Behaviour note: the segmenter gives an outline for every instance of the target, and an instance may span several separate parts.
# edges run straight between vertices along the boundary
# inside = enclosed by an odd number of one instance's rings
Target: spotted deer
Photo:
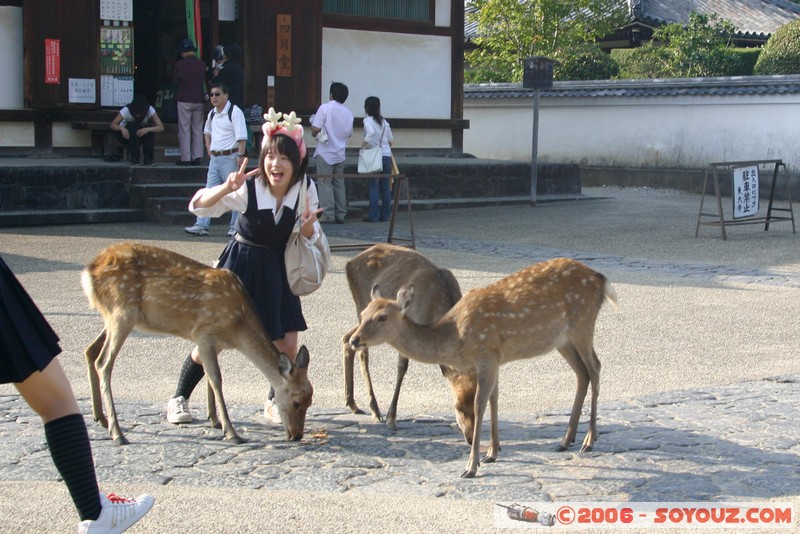
[[[295,363],[275,348],[239,278],[229,270],[211,268],[174,252],[138,243],[119,243],[103,250],[82,272],[82,286],[91,306],[99,311],[105,324],[103,330],[85,350],[94,419],[107,428],[116,444],[123,445],[129,442],[120,429],[111,389],[111,375],[115,360],[123,344],[134,328],[141,331],[173,335],[189,340],[197,345],[209,386],[209,417],[213,426],[219,425],[213,403],[215,398],[225,438],[236,443],[242,442],[232,425],[224,401],[218,355],[223,349],[236,349],[248,358],[266,377],[275,390],[275,399],[280,411],[288,440],[302,439],[306,412],[312,401],[313,388],[307,377],[309,355],[306,347],[301,347]],[[106,420],[101,402],[100,391],[109,416]]]
[[[500,448],[498,424],[498,384],[499,366],[507,362],[543,355],[556,348],[573,370],[577,379],[577,389],[567,430],[557,450],[565,450],[574,442],[580,415],[589,383],[592,387],[590,422],[581,450],[590,452],[596,440],[596,416],[601,364],[594,349],[593,339],[596,320],[605,298],[616,303],[616,295],[611,285],[603,275],[572,259],[558,258],[527,267],[488,286],[469,292],[442,318],[428,326],[417,324],[406,315],[414,299],[415,289],[411,284],[398,290],[396,300],[381,297],[379,286],[373,287],[371,303],[361,312],[361,321],[350,342],[356,349],[387,342],[409,358],[425,362],[448,365],[463,372],[473,370],[477,372],[477,390],[474,403],[475,421],[470,455],[463,478],[474,478],[479,466],[481,424],[488,400],[491,414],[491,439],[483,463],[495,462]]]
[[[446,313],[461,297],[461,291],[457,281],[449,270],[439,268],[421,254],[408,248],[387,244],[377,244],[364,251],[349,261],[346,266],[348,284],[359,314],[368,306],[372,287],[377,284],[385,291],[393,294],[403,286],[412,283],[425,298],[414,301],[407,311],[407,316],[418,324],[430,324]],[[474,415],[473,409],[476,381],[474,372],[461,373],[446,365],[440,365],[441,372],[449,382],[454,398],[454,408],[457,422],[467,441],[472,442]],[[343,336],[343,350],[345,385],[345,402],[352,412],[362,414],[354,399],[353,377],[355,354],[359,353],[362,373],[368,389],[370,412],[376,421],[383,420],[373,389],[369,368],[368,347],[362,347],[358,351],[349,343],[355,327]],[[407,371],[409,361],[401,352],[398,356],[397,373],[394,392],[386,417],[386,426],[396,431],[396,416],[398,399],[403,380]]]

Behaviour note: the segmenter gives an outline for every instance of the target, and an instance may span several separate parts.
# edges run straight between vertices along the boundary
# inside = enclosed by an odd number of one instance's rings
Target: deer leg
[[[398,357],[396,382],[392,399],[387,413],[386,424],[391,430],[396,430],[397,405],[399,398],[400,391],[403,381],[408,369],[409,359],[404,357],[401,353]]]
[[[207,388],[207,418],[213,428],[221,429],[221,424],[218,415],[216,407],[216,398],[213,389],[209,380],[207,378],[206,382]]]
[[[344,378],[345,380],[345,402],[347,407],[350,408],[351,412],[357,414],[364,414],[364,412],[358,408],[354,399],[354,362],[356,351],[350,344],[350,338],[355,331],[355,327],[342,338],[343,350]]]
[[[382,422],[383,420],[374,391],[369,370],[369,355],[368,348],[359,349],[360,363],[362,376],[366,384],[370,401],[369,400],[370,412],[375,422]]]
[[[490,413],[490,427],[491,435],[490,442],[487,453],[481,462],[488,463],[493,463],[496,459],[500,450],[498,420],[499,381],[499,373],[495,380],[495,384],[489,399]]]
[[[100,357],[95,360],[95,369],[99,376],[99,384],[106,407],[108,418],[108,423],[107,427],[113,440],[116,445],[127,445],[129,442],[122,432],[119,423],[113,399],[111,384],[111,376],[115,360],[124,342],[132,330],[136,320],[132,318],[122,317],[114,324],[106,328],[106,338],[100,353]]]
[[[100,355],[106,339],[106,330],[104,328],[91,344],[87,346],[84,352],[87,363],[87,372],[89,383],[90,382],[93,419],[108,430],[108,422],[103,412],[102,399],[100,392],[99,377],[95,366],[97,360]]]
[[[474,405],[475,421],[473,433],[473,439],[470,453],[465,472],[460,476],[463,478],[473,478],[476,474],[479,466],[480,444],[480,435],[483,418],[488,400],[496,386],[498,371],[498,366],[483,365],[477,368],[477,385]]]
[[[577,350],[573,344],[570,343],[564,346],[557,347],[558,350],[576,374],[576,392],[566,434],[560,444],[555,450],[560,452],[567,450],[572,443],[574,443],[581,411],[586,395],[589,382],[589,373]]]
[[[198,344],[200,358],[203,364],[206,376],[215,397],[223,432],[225,439],[237,444],[245,442],[236,432],[230,420],[226,407],[222,390],[222,377],[218,362],[217,353],[214,348]]]
[[[587,452],[591,451],[597,438],[596,423],[597,409],[597,405],[599,394],[599,385],[601,365],[596,353],[592,348],[590,364],[588,366],[592,390],[589,430],[586,435],[582,445],[581,452]]]

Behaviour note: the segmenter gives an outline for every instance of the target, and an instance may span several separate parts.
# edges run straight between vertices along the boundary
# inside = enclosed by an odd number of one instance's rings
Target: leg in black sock
[[[49,422],[44,425],[45,435],[52,459],[63,479],[78,511],[81,520],[95,520],[100,516],[101,506],[90,442],[82,414],[73,414]]]
[[[194,389],[204,376],[204,370],[202,365],[195,363],[192,359],[190,354],[184,362],[180,374],[177,388],[174,397],[183,396],[187,401]]]

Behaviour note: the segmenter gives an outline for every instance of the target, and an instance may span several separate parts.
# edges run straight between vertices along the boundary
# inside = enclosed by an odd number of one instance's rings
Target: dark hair
[[[383,118],[381,114],[380,103],[379,97],[371,96],[366,98],[364,105],[365,111],[366,114],[374,119],[377,124],[382,124]]]
[[[339,82],[333,82],[330,87],[330,93],[334,100],[342,104],[344,104],[347,99],[349,95],[348,87],[344,84]]]
[[[209,90],[213,88],[218,88],[225,94],[229,94],[230,90],[228,86],[224,83],[223,82],[215,81],[216,82],[211,82],[209,86]]]
[[[150,106],[148,99],[143,95],[137,95],[127,106],[129,111],[136,121],[143,121],[147,116]]]
[[[223,46],[223,52],[226,58],[233,61],[237,63],[242,63],[243,53],[241,48],[237,43],[232,43]]]
[[[270,149],[274,149],[278,153],[287,156],[292,163],[294,174],[289,185],[290,188],[302,178],[305,174],[309,163],[308,156],[301,159],[299,148],[293,139],[287,135],[283,134],[275,134],[269,138],[269,141],[263,146],[259,155],[259,168],[264,178],[265,159]]]

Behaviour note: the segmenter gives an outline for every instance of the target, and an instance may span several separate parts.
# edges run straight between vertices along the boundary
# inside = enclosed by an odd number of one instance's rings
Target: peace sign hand
[[[249,172],[245,173],[248,161],[245,157],[237,172],[230,173],[226,181],[226,185],[231,192],[238,190],[243,184],[246,179],[259,173],[259,169],[257,168]]]

